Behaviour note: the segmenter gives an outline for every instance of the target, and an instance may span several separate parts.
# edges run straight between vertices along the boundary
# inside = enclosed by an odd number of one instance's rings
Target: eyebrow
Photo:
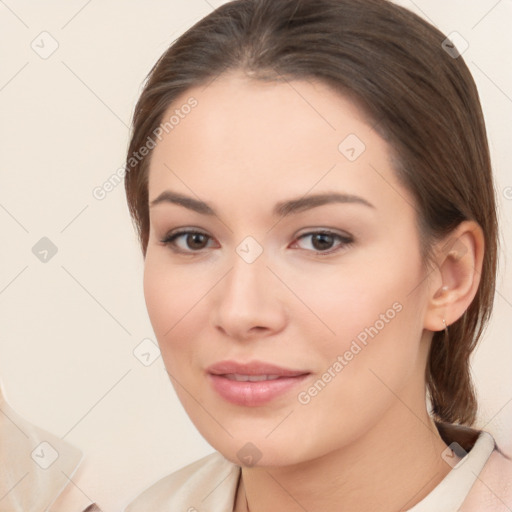
[[[283,217],[320,206],[333,203],[354,204],[360,204],[372,208],[376,207],[364,198],[355,195],[342,193],[320,193],[280,202],[276,204],[273,210],[273,215]],[[179,205],[203,215],[217,216],[215,210],[207,203],[169,190],[165,190],[150,202],[150,208],[163,203],[174,204]]]

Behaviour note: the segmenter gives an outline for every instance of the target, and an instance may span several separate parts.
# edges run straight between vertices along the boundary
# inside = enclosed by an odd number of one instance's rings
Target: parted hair
[[[129,209],[145,257],[149,234],[148,171],[151,153],[134,163],[133,155],[148,139],[163,121],[164,114],[174,101],[192,87],[205,85],[227,71],[242,71],[256,81],[320,80],[356,103],[372,122],[373,127],[388,144],[397,178],[414,196],[423,261],[426,265],[432,261],[434,243],[447,236],[464,220],[475,220],[483,228],[485,251],[480,283],[475,297],[463,315],[446,330],[434,333],[426,367],[425,380],[433,418],[437,421],[473,425],[476,419],[477,401],[471,375],[470,358],[490,317],[494,298],[499,244],[495,192],[485,125],[476,85],[462,57],[443,33],[411,11],[385,0],[235,0],[221,6],[200,20],[174,41],[150,70],[133,114],[131,135],[126,160],[125,187]]]

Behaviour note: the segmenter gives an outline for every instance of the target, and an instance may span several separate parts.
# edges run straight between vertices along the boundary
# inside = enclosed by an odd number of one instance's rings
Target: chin
[[[220,437],[211,437],[211,430],[209,434],[200,432],[210,445],[227,459],[237,465],[245,467],[275,467],[293,465],[316,457],[314,446],[308,446],[303,443],[299,445],[288,436],[288,440],[278,437],[272,439],[266,436],[272,429],[265,429],[265,433],[246,431],[235,431],[226,426],[233,437],[225,433]]]

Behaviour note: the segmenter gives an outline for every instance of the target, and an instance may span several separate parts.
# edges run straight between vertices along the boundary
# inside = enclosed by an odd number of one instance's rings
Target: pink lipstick
[[[222,361],[207,368],[208,376],[215,391],[226,400],[236,405],[253,407],[263,405],[283,394],[300,384],[311,373],[306,371],[284,368],[272,364],[256,361],[248,363],[240,363],[233,361]]]

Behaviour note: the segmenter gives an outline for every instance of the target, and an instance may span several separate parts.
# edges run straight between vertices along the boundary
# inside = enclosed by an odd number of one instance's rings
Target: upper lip
[[[308,371],[280,367],[276,365],[259,361],[255,361],[244,363],[233,361],[220,361],[208,367],[207,372],[211,374],[218,375],[236,374],[243,375],[249,375],[253,376],[258,375],[277,375],[283,377],[293,377],[308,374]]]

